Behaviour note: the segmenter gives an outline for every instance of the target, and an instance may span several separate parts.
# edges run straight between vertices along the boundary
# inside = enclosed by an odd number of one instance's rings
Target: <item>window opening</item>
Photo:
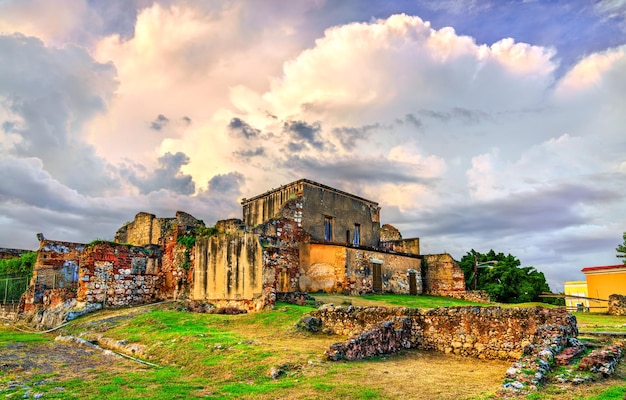
[[[324,216],[324,240],[327,241],[332,241],[333,239],[333,218],[331,217],[326,216],[325,218]]]
[[[355,224],[354,226],[354,230],[353,245],[359,246],[361,238],[360,237],[360,228],[361,228],[360,224]]]

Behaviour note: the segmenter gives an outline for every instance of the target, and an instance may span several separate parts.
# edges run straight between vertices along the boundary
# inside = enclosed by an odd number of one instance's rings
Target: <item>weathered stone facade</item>
[[[186,213],[178,211],[175,218],[158,218],[153,214],[141,212],[117,231],[114,244],[101,241],[87,247],[83,244],[48,241],[42,238],[32,285],[24,301],[25,310],[48,304],[42,299],[77,298],[78,303],[120,306],[174,298],[180,298],[255,311],[274,304],[278,292],[326,292],[350,294],[379,293],[419,294],[424,293],[471,299],[481,296],[465,291],[462,271],[448,254],[420,256],[419,238],[403,239],[399,231],[390,225],[380,226],[380,209],[377,203],[318,183],[303,179],[243,202],[243,220],[233,219],[218,221],[214,227],[206,228],[203,222]],[[49,291],[63,288],[74,290],[58,296]]]
[[[85,245],[80,243],[53,241],[44,239],[40,242],[40,246],[37,254],[30,286],[35,288],[35,303],[39,302],[40,298],[44,290],[63,288],[77,288],[80,257]]]
[[[161,231],[159,239],[160,245],[150,244],[143,246],[136,246],[103,241],[98,241],[88,244],[64,242],[41,239],[30,286],[22,297],[20,309],[25,319],[40,327],[50,327],[63,321],[67,316],[87,310],[93,310],[95,306],[123,306],[146,303],[183,296],[191,290],[193,256],[185,246],[176,242],[181,233],[185,233],[196,219],[185,213],[179,212],[176,218],[169,219],[167,231]],[[138,220],[142,222],[144,213],[140,213]]]
[[[193,292],[190,299],[214,303],[224,300],[229,307],[238,303],[253,311],[258,311],[267,305],[264,293],[264,281],[269,278],[264,277],[263,260],[263,251],[257,235],[246,233],[229,234],[221,233],[216,235],[199,239],[196,243]]]
[[[102,303],[106,306],[122,306],[155,302],[163,297],[159,289],[162,278],[160,266],[162,251],[159,246],[140,246],[120,245],[104,242],[87,246],[81,254],[80,262],[79,281],[82,283],[78,286],[77,301],[87,303]]]
[[[133,221],[128,223],[123,226],[116,232],[114,241],[117,243],[123,243],[132,244],[138,246],[153,244],[157,245],[162,244],[166,236],[171,233],[173,226],[180,232],[185,231],[190,231],[199,226],[204,226],[203,222],[198,220],[189,214],[177,210],[175,218],[158,218],[153,214],[143,212],[139,212],[135,217]]]
[[[365,332],[379,332],[382,323],[391,322],[404,330],[404,336],[398,336],[394,340],[409,341],[410,347],[485,359],[498,359],[515,360],[522,356],[527,346],[542,342],[546,337],[546,327],[563,327],[558,330],[565,338],[577,336],[576,318],[562,309],[526,308],[474,307],[452,307],[431,309],[337,306],[327,305],[310,314],[321,319],[326,331],[342,335],[359,335]],[[357,354],[354,348],[355,337],[342,344],[334,345],[329,354],[332,359],[345,358],[334,354],[338,352],[345,352],[348,347],[353,354]],[[371,346],[370,336],[364,343]],[[410,320],[408,333],[406,319]],[[384,336],[379,340],[385,341]],[[364,353],[369,353],[365,348]]]
[[[398,254],[364,248],[357,248],[319,243],[306,243],[301,248],[301,258],[299,286],[301,291],[316,292],[320,291],[349,294],[359,294],[376,292],[385,293],[412,294],[422,294],[421,257],[405,254]],[[411,290],[413,284],[413,293]]]
[[[609,296],[608,313],[612,315],[626,315],[626,296],[622,295],[614,294]]]
[[[378,246],[380,238],[380,208],[377,203],[306,179],[302,179],[261,195],[242,201],[243,209],[243,222],[250,227],[254,227],[267,221],[281,216],[285,204],[291,200],[295,200],[298,209],[294,219],[314,240],[366,246]]]
[[[449,254],[445,253],[444,254],[424,255],[425,272],[423,277],[424,281],[425,293],[432,295],[445,295],[452,292],[465,292],[465,280],[463,272],[453,258]]]

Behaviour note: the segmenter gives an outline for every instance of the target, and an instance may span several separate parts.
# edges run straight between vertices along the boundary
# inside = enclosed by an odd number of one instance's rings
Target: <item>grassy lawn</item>
[[[604,331],[619,332],[626,332],[626,316],[617,316],[605,314],[584,312],[573,313],[577,319],[579,330],[583,331],[600,332]]]
[[[21,398],[26,394],[45,393],[45,398],[138,399],[212,398],[217,399],[320,399],[335,398],[358,399],[492,399],[511,363],[499,361],[484,361],[423,351],[407,350],[394,355],[353,362],[326,362],[322,354],[333,343],[347,339],[339,336],[303,333],[294,328],[295,323],[313,307],[279,304],[274,310],[253,314],[227,315],[190,313],[180,310],[177,302],[163,305],[136,309],[106,310],[80,318],[54,334],[39,335],[20,332],[8,326],[0,326],[0,365],[13,365],[12,369],[0,369],[0,397]],[[50,354],[49,363],[55,363],[53,355],[55,344],[66,358],[67,348],[53,342],[55,334],[80,336],[89,339],[97,339],[98,335],[143,345],[142,357],[160,367],[150,367],[122,359],[107,358],[98,353],[82,355],[80,361],[63,358],[49,370],[15,367],[17,361],[3,360],[4,350],[19,343],[23,355]],[[314,295],[320,301],[337,304],[431,307],[475,304],[460,300],[423,296],[380,295],[359,297]],[[612,380],[609,387],[606,382],[575,390],[550,387],[538,393],[550,398],[605,398],[600,396],[624,395],[626,385]],[[276,379],[270,378],[270,370],[279,366],[284,372]],[[79,369],[86,361],[87,367]]]
[[[312,294],[315,299],[324,303],[331,303],[335,305],[373,306],[387,306],[392,307],[396,306],[416,308],[429,308],[455,306],[484,305],[484,304],[457,299],[425,295],[415,296],[395,294],[366,295],[360,296],[352,296],[333,294],[327,294]]]

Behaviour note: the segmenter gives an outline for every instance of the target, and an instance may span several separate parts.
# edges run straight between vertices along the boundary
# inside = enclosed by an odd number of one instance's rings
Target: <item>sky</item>
[[[443,0],[439,1],[309,0],[228,1],[190,0],[65,0],[0,0],[0,247],[36,249],[38,231],[48,239],[81,242],[113,238],[116,230],[140,211],[171,218],[180,209],[211,225],[221,219],[242,217],[240,201],[304,177],[379,202],[382,222],[397,226],[405,238],[419,237],[423,254],[448,252],[458,260],[470,250],[508,253],[544,273],[553,291],[560,291],[564,280],[583,280],[582,267],[619,264],[616,251],[626,224],[626,0],[518,1]]]

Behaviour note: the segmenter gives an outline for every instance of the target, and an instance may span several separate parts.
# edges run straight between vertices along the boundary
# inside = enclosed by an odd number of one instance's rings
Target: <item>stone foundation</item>
[[[459,299],[473,302],[482,303],[486,304],[491,303],[491,299],[486,291],[478,290],[464,290],[460,291],[441,291],[436,295],[447,297]]]
[[[315,299],[306,292],[276,292],[276,302],[282,302],[299,305],[304,305],[308,303],[313,304],[315,303]]]
[[[315,317],[320,318],[326,331],[342,335],[353,335],[378,329],[380,324],[387,321],[394,321],[398,318],[408,318],[410,322],[410,340],[411,347],[485,359],[497,359],[516,360],[523,354],[526,347],[543,340],[546,336],[546,327],[559,326],[561,334],[566,337],[574,337],[578,334],[575,317],[561,309],[527,308],[473,307],[443,307],[429,310],[405,308],[363,307],[347,307],[327,305],[311,313]]]

